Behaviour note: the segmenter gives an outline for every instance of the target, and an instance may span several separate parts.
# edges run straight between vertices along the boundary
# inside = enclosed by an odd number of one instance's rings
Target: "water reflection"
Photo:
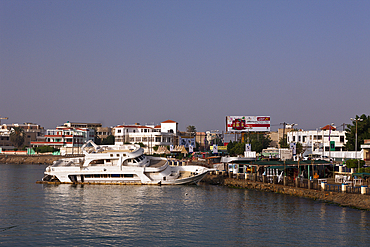
[[[358,246],[365,245],[370,240],[369,229],[370,216],[368,212],[285,195],[242,189],[232,189],[219,186],[164,186],[68,185],[46,185],[34,184],[44,170],[33,166],[21,166],[14,169],[10,166],[0,166],[0,184],[1,188],[0,213],[1,217],[0,234],[0,245],[86,245],[165,246],[184,246],[215,245],[219,246],[240,245],[262,246],[279,245],[317,245],[321,246],[342,245]]]

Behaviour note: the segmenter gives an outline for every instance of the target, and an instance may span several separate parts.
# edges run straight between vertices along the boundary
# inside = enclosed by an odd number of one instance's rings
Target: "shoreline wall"
[[[1,154],[0,157],[0,163],[3,164],[35,164],[46,165],[50,165],[55,161],[61,158],[61,156],[51,155],[17,155]]]
[[[240,188],[251,189],[270,192],[285,194],[295,196],[318,200],[329,203],[333,203],[342,206],[365,210],[370,210],[370,195],[355,194],[317,190],[286,186],[281,185],[277,184],[269,184],[258,182],[253,182],[245,179],[227,178],[220,175],[212,175],[208,174],[202,181],[203,182],[209,184]]]

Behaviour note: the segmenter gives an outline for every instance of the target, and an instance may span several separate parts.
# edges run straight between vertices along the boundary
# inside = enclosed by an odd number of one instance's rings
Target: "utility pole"
[[[283,124],[283,144],[285,145],[286,144],[285,139],[285,127],[287,123],[285,122],[279,124]]]
[[[339,125],[343,127],[343,132],[345,130],[345,126],[348,125],[344,123],[341,125]]]

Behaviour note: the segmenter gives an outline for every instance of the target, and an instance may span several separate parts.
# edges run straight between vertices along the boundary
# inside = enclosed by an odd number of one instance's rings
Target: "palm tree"
[[[187,128],[187,132],[189,132],[193,135],[197,134],[196,133],[196,127],[191,125],[190,124]]]
[[[19,127],[13,127],[10,134],[10,140],[17,148],[21,147],[24,143],[25,139],[24,135],[24,131],[23,128]]]

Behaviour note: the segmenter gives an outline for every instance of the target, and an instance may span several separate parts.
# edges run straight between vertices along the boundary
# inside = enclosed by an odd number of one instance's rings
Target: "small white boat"
[[[126,145],[108,145],[100,146],[89,140],[82,148],[84,157],[65,158],[54,162],[53,165],[47,167],[42,182],[49,183],[84,183],[107,184],[148,184],[165,185],[196,184],[210,171],[208,168],[200,166],[171,166],[166,158],[154,157],[144,155],[144,150],[138,145],[130,144]]]

